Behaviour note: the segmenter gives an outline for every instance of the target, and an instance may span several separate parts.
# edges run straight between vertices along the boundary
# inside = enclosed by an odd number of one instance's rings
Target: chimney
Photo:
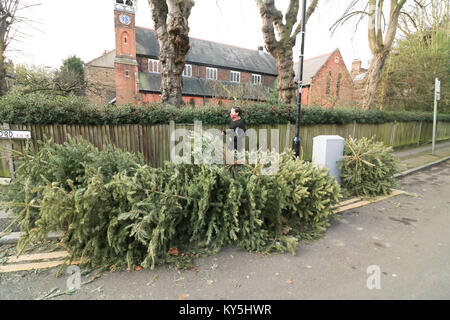
[[[262,55],[263,53],[263,48],[264,50],[263,46],[258,46],[258,53]]]
[[[355,59],[352,63],[351,76],[353,80],[361,71],[361,69],[362,61],[360,59]]]

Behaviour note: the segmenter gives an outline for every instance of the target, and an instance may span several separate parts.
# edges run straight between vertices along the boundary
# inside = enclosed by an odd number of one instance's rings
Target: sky
[[[7,57],[12,59],[14,63],[58,68],[64,59],[72,55],[76,55],[87,63],[103,54],[104,50],[115,49],[114,25],[113,16],[114,0],[21,0],[25,3],[41,4],[21,11],[19,14],[31,22],[18,25],[20,33],[26,35],[11,43],[10,49],[7,53]],[[255,0],[196,0],[189,19],[190,37],[214,41],[256,50],[258,46],[263,46],[262,22]],[[343,14],[347,0],[320,0],[318,8],[311,17],[306,27],[305,50],[305,59],[331,52],[336,48],[340,49],[347,67],[350,70],[353,59],[360,58],[363,62],[363,67],[368,65],[371,57],[367,39],[367,22],[361,23],[357,31],[352,23],[343,26],[332,35],[328,28]],[[150,8],[147,0],[137,0],[136,26],[153,28]],[[274,5],[284,13],[289,2],[288,0],[276,0]],[[294,60],[298,60],[298,50],[294,51]]]

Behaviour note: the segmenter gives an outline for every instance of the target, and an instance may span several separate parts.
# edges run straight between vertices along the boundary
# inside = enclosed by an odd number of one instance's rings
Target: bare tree
[[[295,92],[296,88],[294,84],[293,55],[292,50],[296,43],[296,37],[298,33],[302,31],[302,25],[301,20],[295,29],[293,28],[297,22],[297,18],[299,10],[299,0],[290,0],[288,9],[285,15],[275,7],[275,0],[256,0],[263,22],[263,32],[266,50],[275,58],[279,75],[278,76],[278,99],[280,103],[295,103]],[[306,22],[315,10],[318,4],[318,0],[312,0],[306,13]],[[275,34],[275,28],[277,33],[278,39]],[[285,23],[282,22],[285,18]]]
[[[367,16],[368,18],[368,40],[370,49],[373,55],[365,81],[366,81],[364,95],[364,99],[362,105],[363,109],[368,109],[374,106],[375,99],[377,88],[381,78],[381,73],[394,41],[398,27],[399,17],[402,9],[407,0],[390,0],[390,8],[389,17],[386,21],[384,13],[385,0],[352,0],[350,5],[347,8],[343,16],[333,25],[332,29],[345,22],[352,17],[359,16],[360,21]],[[357,6],[361,3],[365,5],[365,10],[357,10]],[[383,24],[387,24],[387,29],[384,35],[384,28]]]
[[[156,34],[160,49],[159,58],[162,68],[161,72],[162,76],[161,87],[161,102],[176,106],[183,106],[182,93],[182,74],[185,64],[185,57],[190,48],[189,43],[189,31],[188,20],[192,8],[195,4],[193,0],[148,0],[152,12],[152,16],[155,26]]]
[[[449,3],[441,0],[416,0],[409,5],[405,5],[404,10],[402,10],[399,22],[399,29],[401,36],[406,37],[418,33],[424,34],[436,29],[444,24],[449,24]]]
[[[11,27],[15,21],[16,12],[19,6],[19,0],[0,0],[0,96],[4,95],[7,89],[6,78],[6,73],[5,52],[11,40],[10,35]]]
[[[12,41],[16,41],[26,35],[22,32],[18,30],[17,25],[26,24],[30,25],[30,20],[19,15],[19,12],[40,4],[25,4],[20,0],[0,0],[0,96],[4,95],[7,89],[7,84],[6,80],[8,63],[6,63],[5,52],[11,50],[10,46]]]

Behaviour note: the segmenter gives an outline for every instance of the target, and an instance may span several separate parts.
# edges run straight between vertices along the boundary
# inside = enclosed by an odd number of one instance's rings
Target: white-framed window
[[[208,68],[207,66],[206,71],[206,78],[209,79],[213,80],[217,80],[217,68]]]
[[[256,74],[252,74],[251,81],[252,79],[252,84],[255,85],[260,85],[261,83],[261,75]]]
[[[160,73],[159,66],[159,60],[153,59],[148,59],[148,72]]]
[[[129,70],[125,70],[125,77],[127,77],[128,79],[129,75]]]
[[[239,83],[240,81],[240,72],[232,71],[230,73],[230,80],[231,82],[235,82]]]
[[[183,73],[182,75],[186,77],[192,77],[192,65],[188,64],[185,64],[184,71],[183,69]]]
[[[335,57],[335,63],[338,64],[339,62],[339,57],[337,54]]]

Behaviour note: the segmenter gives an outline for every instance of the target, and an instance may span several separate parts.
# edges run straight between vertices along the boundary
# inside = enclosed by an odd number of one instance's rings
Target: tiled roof
[[[320,56],[309,59],[304,60],[303,73],[303,85],[309,85],[311,84],[311,80],[317,73],[320,69],[327,61],[330,57],[335,51],[328,53]],[[294,65],[295,78],[298,79],[298,76],[299,62],[295,62]]]
[[[270,54],[264,52],[260,53],[256,50],[246,49],[220,43],[193,38],[190,38],[190,49],[187,54],[185,59],[187,63],[216,66],[228,69],[232,69],[276,76],[278,73],[275,60]],[[136,27],[136,45],[137,55],[141,55],[149,57],[158,57],[159,53],[159,45],[156,36],[155,31],[151,29]]]
[[[266,86],[254,86],[248,83],[233,83],[226,81],[216,81],[193,77],[182,77],[183,83],[182,94],[187,95],[207,97],[212,97],[231,98],[230,92],[236,91],[232,88],[240,85],[245,87],[246,95],[242,98],[263,100],[268,98],[270,88]],[[139,72],[139,91],[144,92],[160,93],[161,77],[160,73]]]
[[[86,65],[99,67],[110,68],[114,68],[114,60],[116,56],[116,50],[114,49],[104,53],[103,55],[90,61],[86,63]]]

